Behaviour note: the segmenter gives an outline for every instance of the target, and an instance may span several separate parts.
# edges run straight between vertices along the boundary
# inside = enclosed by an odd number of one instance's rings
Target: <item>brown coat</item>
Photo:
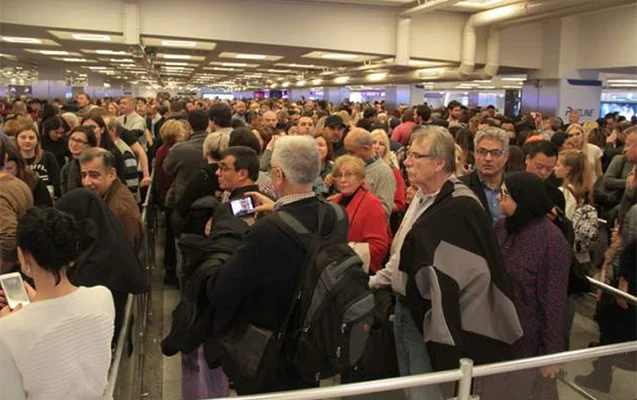
[[[29,209],[33,207],[34,202],[31,190],[26,183],[15,177],[4,173],[0,173],[0,273],[8,273],[13,269],[17,261],[17,254],[16,233],[19,219],[26,214]]]
[[[117,178],[107,192],[104,199],[122,227],[128,241],[132,246],[136,254],[139,252],[143,231],[143,226],[139,209],[137,204],[130,190]]]

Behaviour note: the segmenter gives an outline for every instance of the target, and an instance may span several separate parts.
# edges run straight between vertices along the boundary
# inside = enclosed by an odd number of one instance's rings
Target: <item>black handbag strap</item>
[[[295,290],[292,304],[288,310],[278,333],[278,338],[280,341],[287,330],[290,320],[302,294],[302,286],[304,281],[305,275],[310,263],[317,252],[318,252],[323,224],[326,214],[326,205],[322,203],[319,203],[318,220],[318,226],[312,237],[303,262]],[[282,221],[284,225],[287,223]]]

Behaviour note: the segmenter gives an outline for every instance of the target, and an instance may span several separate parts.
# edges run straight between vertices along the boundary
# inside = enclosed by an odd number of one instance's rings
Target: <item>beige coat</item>
[[[29,209],[34,206],[33,195],[28,185],[19,179],[11,175],[0,172],[0,273],[7,273],[12,271],[17,262],[17,253],[16,234],[19,219],[26,214]]]

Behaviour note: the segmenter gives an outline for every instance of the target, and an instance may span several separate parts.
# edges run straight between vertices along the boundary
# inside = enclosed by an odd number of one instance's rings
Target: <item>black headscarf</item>
[[[141,265],[130,244],[126,239],[123,229],[104,201],[92,191],[84,188],[79,188],[70,191],[61,197],[55,204],[56,208],[71,213],[80,224],[85,232],[80,242],[81,253],[74,268],[69,269],[69,279],[76,285],[88,286],[103,285],[114,291],[137,294],[147,291],[148,285]]]
[[[544,182],[535,174],[527,172],[516,172],[507,175],[504,180],[508,193],[517,204],[516,212],[511,216],[506,218],[505,225],[508,233],[519,232],[525,227],[539,218],[544,218],[549,211],[553,208],[553,203],[547,193]]]

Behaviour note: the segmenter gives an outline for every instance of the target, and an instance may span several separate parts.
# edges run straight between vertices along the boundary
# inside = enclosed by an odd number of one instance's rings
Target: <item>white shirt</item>
[[[390,250],[390,258],[385,267],[369,278],[369,284],[370,288],[375,289],[385,286],[391,285],[394,292],[405,296],[404,289],[406,282],[403,282],[404,277],[397,273],[400,262],[400,252],[406,236],[420,216],[433,204],[439,192],[428,195],[424,195],[420,188],[415,195],[407,211],[392,243]]]
[[[103,398],[111,360],[111,343],[113,336],[115,312],[111,292],[103,286],[90,287],[81,287],[74,292],[62,297],[28,304],[21,310],[0,319],[0,398],[10,400],[66,400],[77,399],[90,400]]]
[[[597,160],[603,156],[603,151],[597,146],[589,143],[585,143],[587,148],[586,151],[588,162],[590,166],[591,172],[591,181],[594,183],[597,179],[596,170],[596,166]]]

